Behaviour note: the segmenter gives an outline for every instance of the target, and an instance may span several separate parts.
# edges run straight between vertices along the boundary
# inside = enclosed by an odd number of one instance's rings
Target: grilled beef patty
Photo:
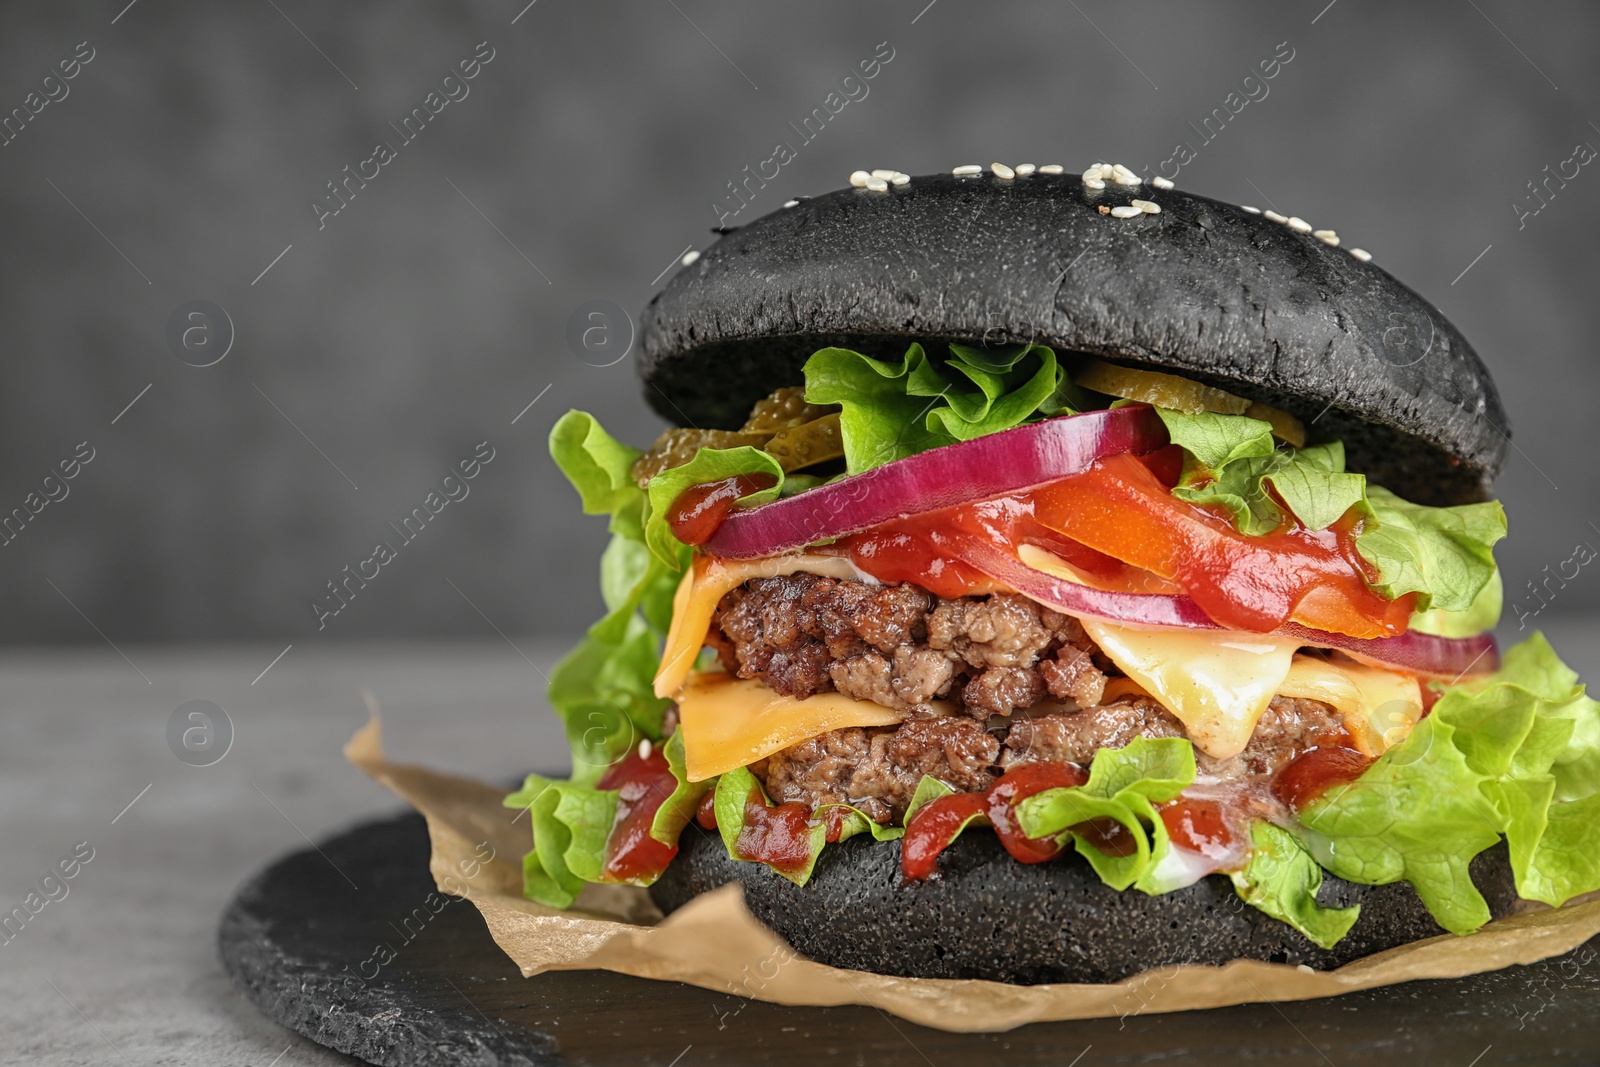
[[[909,716],[896,727],[844,728],[807,739],[752,766],[775,802],[852,803],[882,824],[900,819],[922,775],[931,775],[960,792],[983,790],[1007,769],[1030,762],[1063,761],[1088,766],[1099,748],[1121,748],[1135,737],[1186,737],[1183,724],[1152,698],[1134,695],[1105,701],[1108,677],[1117,672],[1076,620],[1011,593],[944,600],[914,585],[884,586],[800,573],[752,580],[722,598],[708,638],[728,673],[758,680],[777,692],[801,698],[829,690],[890,707]],[[1196,752],[1200,774],[1217,779],[1269,778],[1303,751],[1345,737],[1338,711],[1318,701],[1277,697],[1263,714],[1245,751],[1224,761]]]
[[[979,720],[1029,707],[1050,696],[1088,707],[1100,703],[1107,674],[1095,660],[1096,648],[1077,621],[1009,592],[945,601],[910,583],[887,587],[798,573],[787,576],[752,580],[727,594],[718,606],[708,638],[729,674],[756,679],[775,691],[800,698],[832,690],[914,715],[932,715],[932,700],[949,698]]]

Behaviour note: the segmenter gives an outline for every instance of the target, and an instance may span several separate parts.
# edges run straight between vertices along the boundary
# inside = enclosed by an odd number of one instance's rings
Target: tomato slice
[[[1391,637],[1406,631],[1416,596],[1387,600],[1369,587],[1367,571],[1353,544],[1360,527],[1353,513],[1326,531],[1309,531],[1290,520],[1278,530],[1257,537],[1240,533],[1226,516],[1172,497],[1160,464],[1122,453],[1102,460],[1091,469],[1031,491],[923,514],[842,539],[838,544],[863,570],[885,581],[913,581],[946,598],[992,592],[992,583],[965,565],[946,558],[929,534],[951,528],[982,538],[1015,556],[1025,544],[1045,549],[1078,573],[1075,579],[1102,589],[1144,592],[1184,591],[1220,625],[1241,631],[1270,632],[1292,621],[1311,628],[1363,638]]]
[[[1066,564],[1064,577],[1096,588],[1141,593],[1178,593],[1182,590],[1174,583],[1081,544],[1037,523],[1022,503],[1009,497],[937,513],[937,520],[924,516],[892,523],[841,539],[832,550],[846,552],[860,569],[886,583],[913,582],[946,599],[991,593],[1003,588],[971,566],[950,558],[929,534],[930,530],[954,527],[977,534],[1013,554],[1025,543],[1042,549]]]
[[[1271,533],[1254,537],[1238,532],[1226,517],[1174,497],[1146,466],[1127,454],[1105,458],[1088,471],[1030,492],[1033,514],[1040,523],[1109,556],[1177,582],[1217,623],[1243,631],[1269,632],[1292,620],[1307,626],[1367,639],[1404,633],[1414,606],[1414,594],[1389,601],[1370,588],[1353,540],[1359,528],[1350,516],[1324,531],[1309,531],[1291,521]]]

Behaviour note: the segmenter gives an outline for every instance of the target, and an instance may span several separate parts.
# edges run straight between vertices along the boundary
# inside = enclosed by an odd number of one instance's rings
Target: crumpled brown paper
[[[980,980],[910,979],[836,968],[806,960],[746,911],[736,884],[699,897],[664,920],[643,888],[589,885],[571,910],[554,910],[522,898],[521,856],[531,847],[526,813],[502,807],[503,789],[386,760],[376,717],[354,735],[346,748],[347,759],[423,813],[433,842],[430,867],[440,890],[473,900],[498,945],[530,976],[553,970],[597,969],[685,983],[750,999],[805,1006],[867,1005],[933,1028],[959,1032],[1004,1031],[1029,1022],[1161,1013],[1247,1003],[1311,999],[1417,979],[1456,977],[1535,961],[1570,951],[1600,932],[1600,901],[1528,912],[1498,920],[1467,937],[1444,935],[1374,955],[1329,972],[1240,959],[1223,966],[1174,965],[1113,984],[1012,985]]]

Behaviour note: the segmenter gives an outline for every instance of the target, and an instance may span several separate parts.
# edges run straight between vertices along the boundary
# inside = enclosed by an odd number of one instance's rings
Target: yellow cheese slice
[[[1288,675],[1298,642],[1293,639],[1225,631],[1140,630],[1089,618],[1079,620],[1107,657],[1181,721],[1195,746],[1212,757],[1229,758],[1245,748],[1259,718]]]
[[[1364,754],[1375,757],[1405,738],[1421,716],[1422,704],[1420,685],[1416,677],[1355,663],[1333,662],[1297,654],[1286,678],[1277,691],[1283,696],[1321,701],[1332,706],[1341,713],[1347,731]]]
[[[1057,555],[1036,545],[1025,543],[1017,546],[1018,559],[1029,568],[1063,580],[1096,589],[1107,588],[1093,576],[1079,569]]]
[[[1129,568],[1125,579],[1119,583],[1109,583],[1076,567],[1056,554],[1035,545],[1024,543],[1017,547],[1018,558],[1030,568],[1057,578],[1095,589],[1168,595],[1182,591],[1177,585],[1150,572]]]
[[[755,680],[741,680],[720,672],[693,672],[678,694],[677,703],[689,781],[700,781],[749,764],[805,740],[839,728],[894,725],[904,716],[881,705],[832,692],[816,694],[803,700],[776,693]]]
[[[800,571],[838,579],[858,580],[876,584],[875,580],[857,569],[847,557],[802,553],[751,560],[727,560],[699,554],[685,574],[674,598],[672,620],[654,682],[654,693],[661,698],[671,698],[687,680],[702,647],[718,603],[725,594],[753,578],[785,576]]]

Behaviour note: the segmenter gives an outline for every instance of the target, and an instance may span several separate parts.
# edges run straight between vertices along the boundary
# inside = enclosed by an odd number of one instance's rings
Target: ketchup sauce
[[[1172,845],[1218,860],[1226,858],[1235,852],[1234,835],[1225,813],[1223,805],[1213,800],[1181,797],[1158,810]]]
[[[713,536],[740,498],[776,485],[776,477],[766,473],[754,473],[691,486],[680,493],[668,510],[665,519],[674,536],[686,545],[702,545]]]
[[[840,545],[860,569],[885,583],[914,583],[945,599],[956,599],[987,588],[991,583],[985,576],[967,565],[945,557],[924,537],[905,528],[905,522],[881,527],[842,539]]]
[[[826,809],[823,815],[825,826],[825,842],[834,843],[838,841],[842,834],[844,823],[850,813],[847,808],[839,806],[833,806]]]
[[[704,794],[697,806],[695,816],[695,821],[702,829],[709,830],[717,829],[718,825],[714,805],[715,793],[713,789]]]
[[[752,790],[745,803],[745,823],[735,843],[735,853],[742,859],[770,864],[782,870],[802,869],[811,856],[810,836],[818,816],[803,804],[794,802],[773,806],[767,805],[759,790]],[[821,812],[825,842],[832,843],[839,841],[850,810],[842,806],[832,806]],[[718,828],[714,802],[715,795],[713,791],[702,798],[696,809],[695,822],[706,831]]]
[[[745,822],[735,842],[734,852],[740,859],[765,863],[777,869],[791,871],[803,869],[812,857],[810,834],[813,822],[813,811],[807,804],[792,802],[771,806],[767,805],[759,787],[752,789],[745,802],[744,810]]]
[[[1159,481],[1169,489],[1176,487],[1181,478],[1184,459],[1184,450],[1179,445],[1168,445],[1136,457]]]
[[[1278,772],[1271,785],[1271,792],[1278,801],[1297,813],[1332,788],[1354,781],[1373,763],[1372,759],[1352,747],[1334,746],[1313,748],[1301,754]]]
[[[652,879],[663,871],[677,853],[677,845],[665,845],[651,837],[650,831],[657,810],[676,788],[676,779],[659,747],[653,747],[650,755],[642,758],[636,750],[608,769],[597,784],[598,789],[619,791],[618,807],[606,845],[602,879],[608,882],[635,882]]]
[[[937,871],[937,857],[953,840],[958,830],[970,818],[985,814],[987,809],[987,797],[981,793],[952,794],[929,802],[915,812],[902,840],[902,873],[906,880],[921,880],[932,876]]]
[[[914,813],[902,842],[902,875],[908,880],[923,880],[936,873],[938,855],[950,845],[961,826],[971,817],[985,815],[1008,853],[1022,863],[1039,863],[1060,854],[1064,846],[1053,839],[1031,839],[1023,835],[1015,820],[1014,809],[1022,800],[1049,789],[1082,785],[1087,779],[1087,772],[1074,763],[1031,763],[1015,768],[996,780],[983,792],[951,794],[929,802]]]
[[[1017,804],[1028,797],[1052,788],[1063,788],[1081,785],[1087,780],[1087,772],[1076,764],[1041,762],[1022,765],[1009,771],[989,787],[985,794],[990,821],[1002,844],[1013,857],[1024,863],[1043,862],[1059,854],[1063,846],[1050,839],[1032,839],[1025,836],[1016,822],[1014,811]]]

